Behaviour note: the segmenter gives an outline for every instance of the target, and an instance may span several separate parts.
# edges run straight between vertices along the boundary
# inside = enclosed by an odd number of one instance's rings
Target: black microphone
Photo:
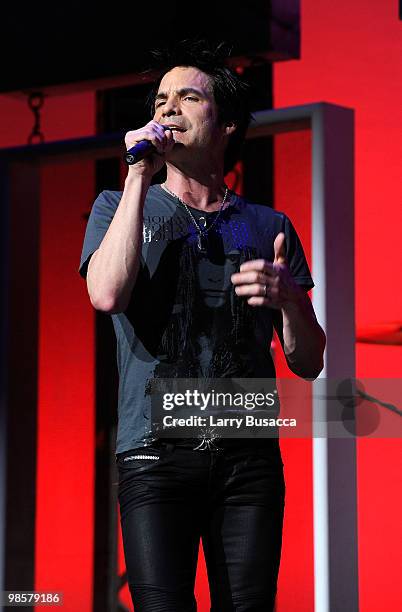
[[[156,149],[150,141],[146,140],[141,140],[132,147],[126,151],[124,158],[128,165],[132,165],[143,159],[148,155],[156,151]],[[172,128],[164,125],[162,126],[165,131]]]

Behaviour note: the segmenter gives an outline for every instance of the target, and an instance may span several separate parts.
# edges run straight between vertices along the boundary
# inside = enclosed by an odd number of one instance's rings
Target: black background
[[[171,1],[160,3],[117,2],[97,3],[84,1],[80,3],[52,3],[45,6],[45,2],[9,3],[1,9],[2,34],[0,38],[1,65],[0,80],[0,92],[14,91],[94,79],[104,77],[142,72],[149,64],[149,49],[166,46],[171,40],[181,40],[196,36],[203,36],[213,41],[226,41],[233,45],[232,56],[256,57],[270,50],[270,21],[271,3],[267,0],[249,1],[245,4],[217,0],[196,3]]]

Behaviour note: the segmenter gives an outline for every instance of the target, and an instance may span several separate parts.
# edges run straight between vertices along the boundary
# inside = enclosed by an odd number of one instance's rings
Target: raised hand
[[[247,301],[250,306],[263,306],[271,308],[280,309],[284,307],[287,303],[297,301],[302,291],[293,278],[288,267],[286,257],[286,248],[285,235],[281,232],[276,237],[274,243],[274,262],[272,263],[263,259],[251,260],[244,263],[240,266],[240,271],[232,275],[231,280],[235,287],[235,291],[238,296],[246,297]]]
[[[151,177],[163,167],[166,159],[166,154],[173,148],[175,141],[171,130],[166,130],[156,121],[153,120],[140,129],[127,132],[125,136],[125,143],[127,150],[142,140],[147,140],[154,145],[156,152],[146,156],[145,158],[130,166],[129,167],[129,174],[148,175]]]

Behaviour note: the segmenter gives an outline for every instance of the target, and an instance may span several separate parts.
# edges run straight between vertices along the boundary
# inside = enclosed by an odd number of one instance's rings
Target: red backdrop
[[[335,3],[328,1],[302,0],[302,60],[276,64],[274,70],[274,108],[324,101],[355,108],[356,146],[356,184],[355,263],[356,293],[356,316],[357,328],[364,325],[402,320],[402,288],[394,273],[401,265],[400,246],[396,228],[402,227],[402,186],[400,164],[402,157],[402,126],[401,119],[402,97],[402,21],[398,19],[398,3],[361,0],[340,0]],[[402,502],[400,442],[392,439],[357,440],[359,586],[360,608],[362,612],[391,611],[399,609],[402,598],[401,583],[399,579],[401,527],[396,517]],[[401,377],[402,346],[379,346],[357,343],[357,377]],[[293,567],[301,569],[298,548],[293,545],[281,579],[280,603],[289,596]],[[292,192],[293,166],[287,177]],[[293,609],[280,605],[280,611]],[[285,151],[278,157],[284,162]],[[303,467],[299,478],[305,476]]]

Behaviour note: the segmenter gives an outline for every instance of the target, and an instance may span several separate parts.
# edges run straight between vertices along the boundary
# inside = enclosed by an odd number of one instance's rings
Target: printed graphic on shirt
[[[236,295],[231,279],[232,274],[238,271],[243,262],[259,257],[257,250],[244,244],[249,235],[246,227],[229,227],[222,229],[223,223],[208,235],[204,250],[198,250],[197,233],[187,232],[181,241],[167,245],[160,263],[164,271],[148,281],[150,287],[156,277],[164,280],[166,288],[163,292],[165,303],[170,304],[169,313],[163,313],[163,306],[159,301],[159,312],[154,319],[165,322],[159,329],[159,338],[153,338],[154,354],[158,362],[150,378],[175,378],[198,377],[203,378],[249,376],[255,375],[255,363],[266,363],[268,347],[260,351],[254,346],[257,331],[255,313],[247,304],[246,299],[241,299]],[[224,235],[233,248],[226,252],[224,244]],[[174,257],[168,257],[171,249]],[[159,292],[163,288],[158,281]],[[158,323],[153,330],[158,331]],[[159,236],[163,233],[158,228]]]
[[[197,230],[192,220],[178,215],[171,217],[156,215],[144,217],[143,228],[143,244],[159,242],[167,242],[188,236],[192,237],[191,242],[197,238]],[[250,238],[250,234],[249,229],[244,221],[229,220],[220,222],[214,229],[214,233],[221,236],[224,248],[240,247],[248,242]]]

